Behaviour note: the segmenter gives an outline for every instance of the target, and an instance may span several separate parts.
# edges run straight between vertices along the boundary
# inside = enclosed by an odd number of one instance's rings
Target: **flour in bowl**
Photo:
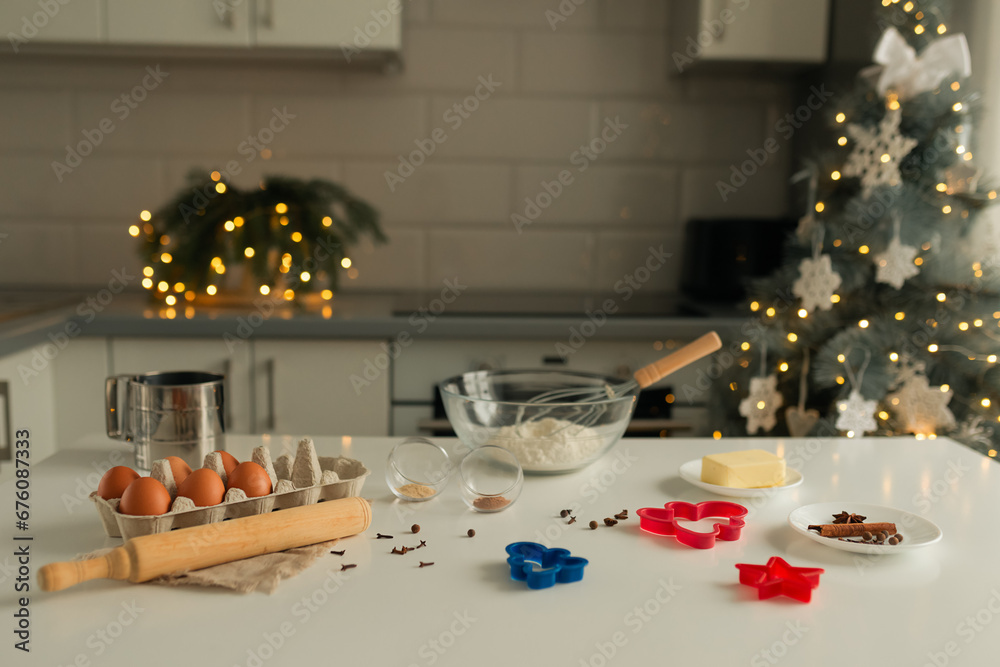
[[[607,443],[606,437],[593,428],[579,426],[569,421],[555,418],[544,418],[539,420],[501,427],[488,443],[498,445],[513,452],[524,469],[529,470],[561,470],[584,463],[598,454]]]

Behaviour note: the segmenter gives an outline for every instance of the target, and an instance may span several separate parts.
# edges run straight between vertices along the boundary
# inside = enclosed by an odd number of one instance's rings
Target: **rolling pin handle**
[[[57,591],[65,589],[85,581],[104,578],[115,579],[128,579],[131,571],[130,561],[127,552],[120,546],[104,556],[87,560],[51,563],[44,566],[39,570],[38,577],[40,588],[44,591]]]

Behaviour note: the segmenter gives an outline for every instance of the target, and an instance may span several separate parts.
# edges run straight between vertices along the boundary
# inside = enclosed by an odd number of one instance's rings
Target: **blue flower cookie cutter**
[[[508,554],[507,562],[510,567],[511,578],[518,581],[525,581],[530,589],[542,589],[551,587],[556,583],[569,583],[582,580],[585,566],[590,562],[585,558],[571,556],[568,550],[557,548],[549,549],[540,544],[532,542],[514,542],[505,547]]]

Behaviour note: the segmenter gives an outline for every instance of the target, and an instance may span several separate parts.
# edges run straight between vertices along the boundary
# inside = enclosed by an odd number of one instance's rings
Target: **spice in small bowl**
[[[523,472],[515,455],[507,449],[490,445],[486,445],[473,450],[466,455],[459,466],[462,498],[470,508],[476,512],[489,513],[498,512],[507,508],[515,502],[523,485]]]
[[[427,439],[419,437],[409,437],[394,446],[388,456],[386,467],[386,482],[393,494],[401,500],[416,502],[426,501],[436,496],[446,485],[453,471],[453,467],[448,454],[443,448]]]

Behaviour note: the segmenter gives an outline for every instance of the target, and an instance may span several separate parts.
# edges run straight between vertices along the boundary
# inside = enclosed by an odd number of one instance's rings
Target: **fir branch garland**
[[[234,286],[226,277],[229,268],[242,265],[253,279],[255,291],[291,290],[291,300],[303,293],[337,289],[339,273],[350,248],[366,236],[376,243],[386,242],[376,209],[335,183],[319,179],[305,180],[281,176],[269,176],[259,187],[244,190],[200,169],[190,172],[186,185],[168,203],[131,229],[141,240],[141,253],[146,264],[144,284],[155,300],[163,300],[179,292],[212,295],[226,289],[239,291],[247,286]]]

